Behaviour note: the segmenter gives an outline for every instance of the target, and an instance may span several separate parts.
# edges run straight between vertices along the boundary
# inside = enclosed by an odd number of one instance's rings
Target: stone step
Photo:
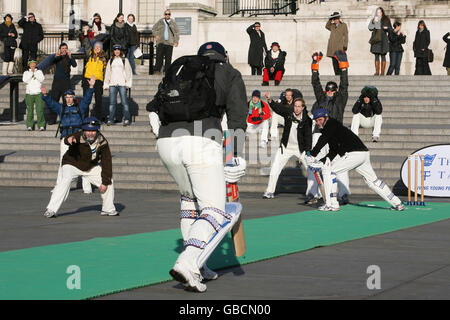
[[[129,172],[123,173],[114,171],[113,176],[115,183],[148,183],[153,182],[174,183],[173,179],[167,172],[155,173],[137,173]],[[12,170],[4,170],[2,166],[0,169],[0,179],[27,179],[35,181],[38,180],[56,180],[57,170],[53,171]],[[269,177],[258,175],[246,175],[239,180],[239,187],[247,185],[258,185],[262,186],[267,185]],[[390,186],[395,184],[400,179],[398,171],[394,172],[394,170],[384,170],[383,173],[377,171],[377,176]],[[306,177],[300,174],[294,175],[285,175],[281,174],[279,179],[281,184],[294,184],[301,185],[306,183]],[[350,186],[360,187],[365,185],[365,183],[360,175],[359,175],[354,171],[350,171]]]
[[[37,131],[30,131],[23,130],[3,131],[0,141],[6,143],[52,143],[59,142],[59,138],[55,138],[55,132],[49,129],[43,132]],[[375,146],[379,144],[411,142],[418,143],[444,143],[448,142],[448,137],[437,131],[433,134],[424,135],[420,134],[397,135],[391,130],[385,129],[387,130],[382,130],[382,138]],[[132,132],[124,136],[122,132],[116,131],[108,131],[102,130],[107,138],[110,144],[131,144],[154,145],[156,144],[156,140],[153,134],[148,132]],[[360,128],[359,136],[364,143],[371,143],[372,129],[368,129]],[[247,137],[247,142],[252,141],[257,141],[254,135]],[[279,128],[279,136],[281,136],[282,128]]]

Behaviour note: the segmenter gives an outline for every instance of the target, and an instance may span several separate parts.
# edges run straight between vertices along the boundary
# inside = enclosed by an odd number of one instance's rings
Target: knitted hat
[[[280,46],[278,42],[274,42],[271,44],[271,49],[273,46],[277,46],[280,50]]]
[[[28,66],[32,63],[38,64],[37,63],[37,61],[32,59],[28,61]]]
[[[261,92],[258,90],[254,90],[252,94],[252,97],[256,97],[261,98]]]

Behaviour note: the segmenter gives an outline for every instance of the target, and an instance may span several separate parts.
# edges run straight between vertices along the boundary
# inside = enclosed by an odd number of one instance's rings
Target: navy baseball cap
[[[253,96],[260,98],[261,98],[261,92],[258,90],[254,90],[252,94],[252,97],[255,97]]]
[[[317,118],[324,117],[329,117],[329,114],[327,110],[323,108],[318,108],[320,109],[315,110],[313,114],[313,119],[316,120]]]
[[[214,51],[226,57],[226,51],[225,49],[220,43],[216,42],[205,42],[198,50],[198,55],[202,55],[208,51]]]

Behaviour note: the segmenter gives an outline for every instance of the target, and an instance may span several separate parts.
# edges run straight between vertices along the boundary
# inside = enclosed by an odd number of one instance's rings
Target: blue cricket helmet
[[[316,120],[317,118],[324,117],[329,117],[329,115],[328,111],[324,108],[320,108],[316,110],[315,110],[313,114],[313,119]]]
[[[83,120],[82,129],[82,130],[89,131],[99,131],[100,127],[100,122],[97,118],[93,117],[88,117]]]

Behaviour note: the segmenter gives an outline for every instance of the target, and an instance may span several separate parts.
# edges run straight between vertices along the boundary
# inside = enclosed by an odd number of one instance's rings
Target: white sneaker
[[[212,270],[208,268],[206,264],[200,270],[201,274],[201,277],[205,280],[215,280],[218,278],[218,274]]]
[[[40,127],[39,130],[40,131],[45,131],[45,128],[44,127]]]
[[[27,129],[28,131],[32,131],[32,127],[27,127]]]
[[[318,210],[323,211],[331,211],[335,212],[340,210],[340,207],[336,207],[324,205],[323,205],[319,207]]]
[[[48,209],[47,209],[44,214],[44,216],[48,218],[52,218],[56,217],[56,213]]]
[[[206,291],[207,287],[206,285],[201,283],[201,275],[192,271],[187,264],[182,261],[177,261],[174,266],[169,272],[172,277],[177,281],[183,284],[186,291],[197,292],[201,293]]]
[[[395,206],[393,206],[392,205],[391,210],[399,211],[401,211],[405,210],[405,208],[403,204],[401,203]]]
[[[119,214],[120,213],[115,210],[111,212],[107,212],[101,211],[101,215],[104,216],[118,216]]]
[[[263,196],[263,199],[272,199],[274,198],[274,194],[273,193],[265,192]]]

